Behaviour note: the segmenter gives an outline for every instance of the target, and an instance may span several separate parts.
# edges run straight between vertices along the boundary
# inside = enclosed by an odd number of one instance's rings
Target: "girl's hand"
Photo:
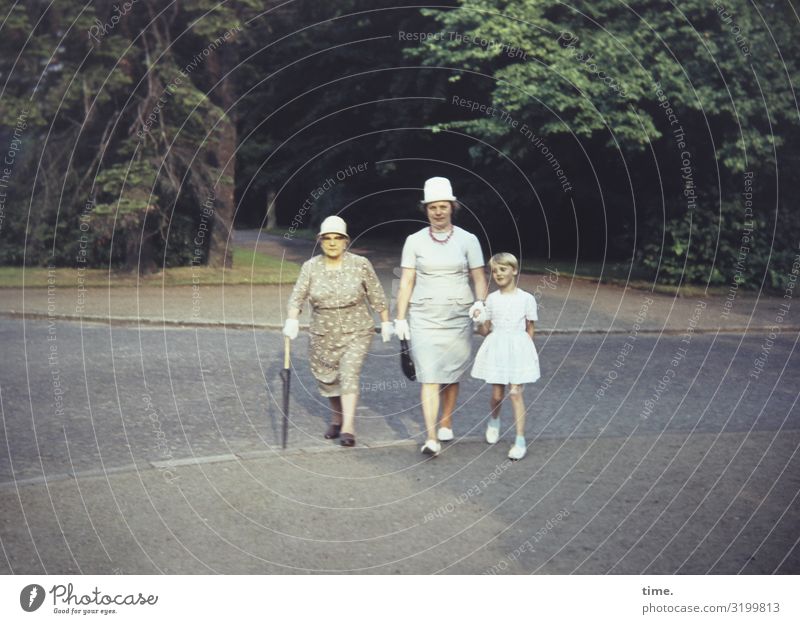
[[[389,321],[384,321],[381,325],[381,332],[382,342],[386,343],[390,341],[392,336],[394,333],[393,324]]]
[[[479,322],[473,322],[474,329],[478,334],[485,337],[491,332],[491,321],[486,321],[481,323]]]

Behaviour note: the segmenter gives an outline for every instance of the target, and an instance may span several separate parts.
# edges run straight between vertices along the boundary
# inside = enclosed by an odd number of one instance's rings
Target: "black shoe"
[[[340,434],[341,426],[340,424],[331,424],[328,428],[324,435],[324,439],[332,439],[339,438]]]
[[[353,434],[347,433],[342,433],[340,441],[341,446],[346,447],[355,447],[355,438]]]

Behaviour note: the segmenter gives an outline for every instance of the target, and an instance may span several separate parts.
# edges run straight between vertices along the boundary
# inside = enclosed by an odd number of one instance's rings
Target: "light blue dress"
[[[472,328],[469,309],[475,298],[469,284],[469,270],[485,266],[480,244],[476,236],[454,225],[453,235],[444,243],[433,241],[428,226],[408,237],[403,248],[401,266],[417,271],[409,308],[409,323],[411,335],[411,353],[419,383],[457,383],[470,364]]]

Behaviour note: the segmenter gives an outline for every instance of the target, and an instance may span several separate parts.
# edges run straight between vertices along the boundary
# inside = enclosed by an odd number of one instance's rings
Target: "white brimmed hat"
[[[439,201],[456,201],[456,198],[453,194],[451,183],[447,178],[441,177],[434,177],[425,181],[424,188],[424,198],[422,201],[423,204]]]
[[[331,233],[341,234],[342,235],[349,238],[345,221],[341,217],[333,215],[325,218],[321,224],[318,236]]]

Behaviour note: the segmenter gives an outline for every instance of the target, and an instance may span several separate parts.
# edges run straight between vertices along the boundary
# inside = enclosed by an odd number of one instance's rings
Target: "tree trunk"
[[[224,111],[224,117],[216,126],[214,140],[210,144],[216,146],[209,155],[210,164],[222,170],[213,190],[215,196],[213,225],[211,229],[208,256],[208,265],[217,268],[230,268],[234,265],[232,255],[235,176],[235,156],[237,137],[236,125],[231,108],[235,100],[234,83],[228,76],[235,57],[234,42],[232,41],[221,46],[210,55],[208,61],[209,76],[214,84],[221,80],[217,86],[209,95],[213,103]]]
[[[155,252],[153,242],[154,235],[146,232],[143,233],[141,228],[134,226],[126,229],[124,233],[125,243],[125,257],[123,270],[130,273],[137,272],[142,276],[151,275],[155,270],[157,265],[155,261]]]
[[[268,231],[273,230],[277,226],[276,209],[275,201],[276,195],[274,189],[270,189],[267,194],[266,229]]]

